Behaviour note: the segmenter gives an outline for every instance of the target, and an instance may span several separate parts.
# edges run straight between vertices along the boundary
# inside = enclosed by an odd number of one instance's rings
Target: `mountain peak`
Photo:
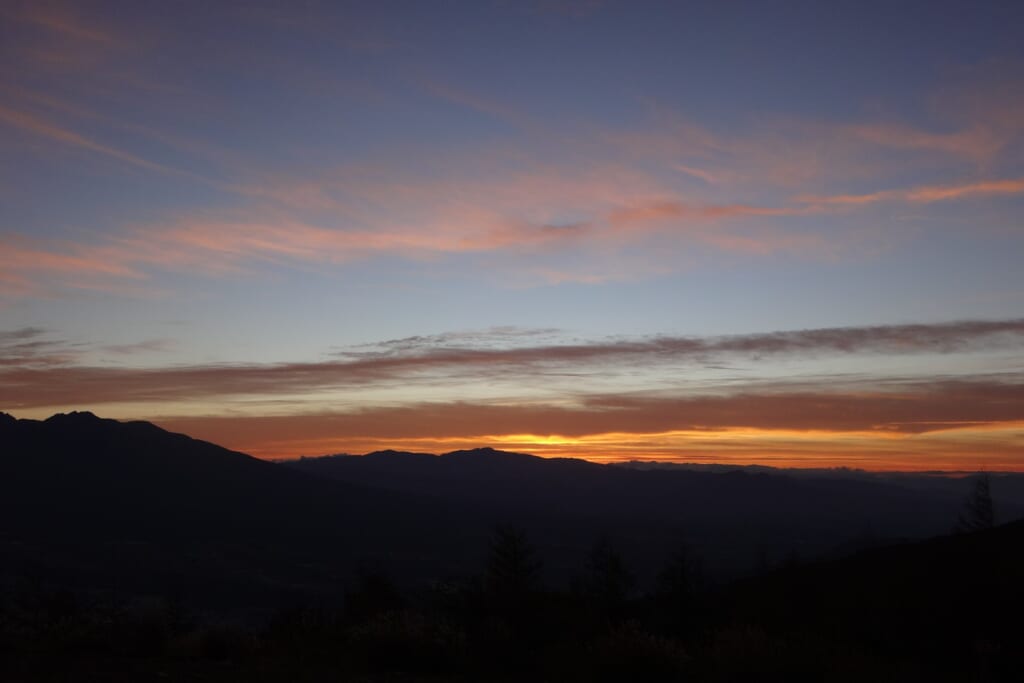
[[[85,423],[98,422],[103,420],[90,411],[72,411],[68,413],[57,413],[46,419],[45,423]]]
[[[434,454],[402,451],[391,449],[375,451],[366,454],[360,457],[376,460],[387,460],[407,458],[432,458],[436,457]]]
[[[500,460],[505,461],[519,461],[539,459],[538,456],[527,454],[498,450],[491,447],[480,447],[480,448],[452,451],[444,454],[440,457],[458,460],[481,459],[486,459],[492,461]]]

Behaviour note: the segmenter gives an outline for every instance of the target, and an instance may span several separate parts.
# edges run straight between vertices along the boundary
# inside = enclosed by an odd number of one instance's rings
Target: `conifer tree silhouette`
[[[972,491],[965,501],[963,510],[959,517],[957,530],[961,532],[972,532],[992,528],[995,524],[994,506],[991,495],[990,478],[988,472],[983,472],[975,479]]]
[[[688,633],[698,624],[697,597],[704,584],[700,559],[686,543],[680,543],[669,557],[658,574],[655,594],[660,613],[659,618],[662,627],[674,633]]]
[[[541,563],[523,531],[510,527],[501,526],[496,528],[491,542],[488,561],[484,578],[484,589],[501,604],[512,604],[538,589],[540,577]]]
[[[582,584],[583,591],[605,619],[612,622],[620,620],[623,616],[626,605],[634,585],[634,577],[627,567],[624,559],[606,537],[601,537],[594,545],[589,556]]]

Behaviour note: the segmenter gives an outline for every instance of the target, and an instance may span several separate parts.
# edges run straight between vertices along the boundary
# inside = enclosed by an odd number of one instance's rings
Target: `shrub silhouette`
[[[381,613],[398,611],[406,607],[407,602],[388,573],[379,567],[363,568],[359,573],[355,587],[345,592],[345,617],[352,622],[363,622]]]
[[[590,651],[590,663],[593,668],[591,680],[600,681],[627,681],[645,682],[682,680],[689,657],[677,641],[647,632],[636,621],[627,621],[611,630],[608,634],[596,641]]]
[[[446,620],[410,610],[401,610],[378,614],[365,623],[352,627],[348,633],[349,644],[356,656],[362,659],[371,670],[430,674],[454,672],[461,667],[467,651],[466,635],[462,629]]]

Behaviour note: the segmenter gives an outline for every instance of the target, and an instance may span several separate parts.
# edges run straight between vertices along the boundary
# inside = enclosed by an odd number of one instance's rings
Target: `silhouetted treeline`
[[[109,593],[76,594],[28,577],[5,589],[0,600],[0,679],[7,681],[62,680],[312,680],[789,681],[1015,681],[1024,660],[1019,644],[1024,636],[1024,521],[990,529],[863,552],[846,559],[787,567],[728,585],[710,586],[701,574],[699,558],[683,543],[666,551],[657,583],[647,591],[637,588],[628,558],[607,535],[596,539],[569,586],[555,587],[543,583],[543,559],[520,528],[499,527],[481,552],[477,569],[463,578],[416,586],[401,586],[382,565],[362,568],[346,582],[339,601],[295,605],[241,622],[200,610],[172,590],[160,597],[128,600]]]

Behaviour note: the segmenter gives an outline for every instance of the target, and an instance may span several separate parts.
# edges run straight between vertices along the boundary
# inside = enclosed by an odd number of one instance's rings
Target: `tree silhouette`
[[[703,583],[701,561],[686,543],[680,543],[669,557],[658,574],[655,595],[661,627],[673,633],[689,633],[698,622],[697,597]]]
[[[357,622],[364,621],[382,613],[395,612],[406,606],[406,601],[391,577],[382,567],[360,567],[355,586],[345,592],[345,610],[348,618]]]
[[[992,528],[995,524],[995,519],[990,487],[990,478],[987,472],[983,472],[976,477],[972,493],[965,499],[963,512],[959,516],[957,530],[963,532],[972,532]]]
[[[606,537],[602,537],[596,542],[591,551],[581,583],[583,593],[605,619],[614,622],[619,620],[623,617],[626,605],[634,585],[634,578],[628,568],[622,555],[614,548]]]
[[[536,648],[542,629],[538,629],[538,614],[541,608],[540,581],[541,563],[523,531],[512,527],[500,526],[495,529],[490,546],[489,555],[483,579],[482,604],[484,621],[479,624],[477,636],[487,657],[502,662],[503,667],[511,669],[525,665]]]
[[[691,600],[697,591],[701,572],[700,563],[689,547],[685,543],[681,543],[672,554],[658,574],[657,581],[658,594],[666,597],[671,596],[675,602],[687,602]]]
[[[539,587],[541,563],[523,531],[510,527],[498,526],[491,541],[488,561],[484,578],[484,589],[502,605],[511,605],[533,592]]]

